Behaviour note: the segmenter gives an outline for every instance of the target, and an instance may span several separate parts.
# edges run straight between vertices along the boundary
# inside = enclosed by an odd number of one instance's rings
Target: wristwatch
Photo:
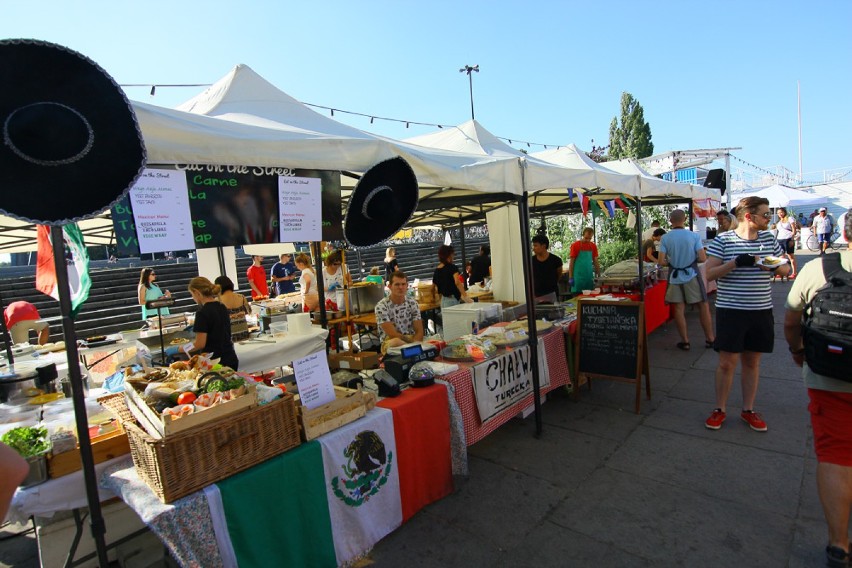
[[[789,350],[791,354],[796,355],[800,355],[804,354],[805,350],[804,346],[798,349],[793,349],[792,347],[788,347]]]

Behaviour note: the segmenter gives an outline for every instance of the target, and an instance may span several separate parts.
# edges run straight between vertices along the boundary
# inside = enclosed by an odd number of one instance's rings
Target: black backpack
[[[806,361],[811,370],[821,375],[852,382],[852,273],[842,269],[840,254],[828,254],[821,259],[826,284],[818,290],[803,312],[802,326]]]

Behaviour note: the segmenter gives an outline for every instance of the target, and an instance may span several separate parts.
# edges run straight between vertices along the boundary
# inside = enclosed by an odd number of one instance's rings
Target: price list
[[[189,201],[186,174],[182,171],[172,170],[146,169],[131,189],[129,194],[140,253],[149,253],[194,249],[195,244],[189,207]]]
[[[280,242],[322,241],[322,184],[320,178],[294,177],[280,176],[279,181],[279,190]]]

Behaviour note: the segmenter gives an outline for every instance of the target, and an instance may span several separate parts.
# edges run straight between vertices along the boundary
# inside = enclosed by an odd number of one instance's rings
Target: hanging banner
[[[502,355],[490,359],[471,368],[474,389],[480,420],[484,424],[533,393],[532,371],[528,344],[520,347],[505,351]],[[543,340],[539,339],[538,346],[539,377],[541,389],[549,387],[550,383]]]
[[[116,247],[115,254],[120,257],[139,256],[140,252],[130,200],[129,194],[127,194],[111,208],[111,218],[115,235]]]

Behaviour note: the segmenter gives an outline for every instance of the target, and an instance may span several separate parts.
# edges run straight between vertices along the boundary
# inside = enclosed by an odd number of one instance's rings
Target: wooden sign
[[[646,380],[647,399],[650,399],[650,381],[643,302],[581,299],[578,306],[578,320],[575,363],[578,385],[587,380],[591,389],[591,378],[601,378],[636,384],[635,412],[640,413],[641,378],[644,373]]]

